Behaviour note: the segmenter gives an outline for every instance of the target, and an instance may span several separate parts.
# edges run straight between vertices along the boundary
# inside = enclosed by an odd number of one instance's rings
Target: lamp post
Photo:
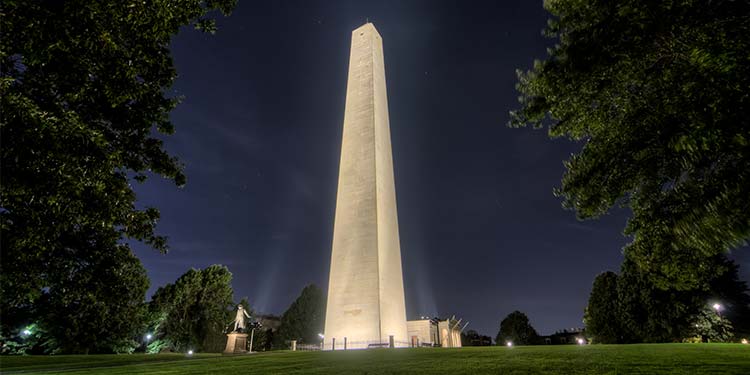
[[[252,323],[251,326],[251,334],[249,346],[249,352],[252,353],[253,340],[254,336],[254,330],[257,328],[263,327],[261,323],[256,321],[257,322]]]
[[[321,350],[324,350],[324,335],[322,333],[318,333],[319,338],[320,336],[321,342]]]

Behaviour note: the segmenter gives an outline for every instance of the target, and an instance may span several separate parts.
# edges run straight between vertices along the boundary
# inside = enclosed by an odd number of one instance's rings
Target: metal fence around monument
[[[329,341],[326,340],[323,350],[329,351],[332,350],[354,350],[367,349],[390,348],[391,346],[390,340],[378,340],[356,341],[341,340]],[[411,343],[407,341],[403,341],[395,340],[393,343],[393,347],[398,348],[403,348],[412,347]]]
[[[297,344],[296,346],[296,350],[299,351],[320,351],[321,349],[321,345],[317,344]]]
[[[326,342],[324,346],[320,344],[296,344],[295,349],[298,351],[315,351],[346,350],[357,350],[368,349],[391,348],[390,340],[377,340],[359,341],[337,340],[333,342]],[[433,346],[433,344],[419,343],[416,344],[411,342],[405,341],[394,340],[393,345],[394,348],[422,347]],[[332,346],[333,343],[336,346]]]

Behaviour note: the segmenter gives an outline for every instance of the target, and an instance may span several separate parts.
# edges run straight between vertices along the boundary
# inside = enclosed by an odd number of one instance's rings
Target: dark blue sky
[[[540,334],[582,325],[581,319],[593,279],[601,271],[619,269],[627,211],[619,210],[596,221],[579,222],[552,194],[564,171],[562,161],[581,146],[564,139],[550,140],[544,130],[507,128],[508,111],[517,107],[516,68],[528,69],[535,58],[544,58],[551,41],[540,36],[547,18],[541,1],[292,1],[240,2],[232,16],[218,19],[219,32],[212,36],[185,29],[174,40],[172,48],[179,77],[173,89],[186,99],[172,114],[178,133],[166,139],[166,148],[184,162],[189,182],[183,190],[158,177],[136,187],[140,204],[158,207],[163,215],[157,230],[170,238],[171,251],[163,256],[141,245],[134,246],[152,281],[152,289],[173,281],[191,267],[225,264],[232,272],[236,300],[246,295],[257,311],[281,314],[308,283],[327,288],[351,31],[370,19],[383,37],[408,319],[421,315],[455,315],[471,322],[469,327],[494,337],[502,317],[514,310],[525,311]],[[747,280],[750,258],[745,251],[741,260],[743,277]]]

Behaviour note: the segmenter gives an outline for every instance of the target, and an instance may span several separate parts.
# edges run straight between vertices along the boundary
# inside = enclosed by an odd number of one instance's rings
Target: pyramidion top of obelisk
[[[355,35],[359,32],[371,32],[382,39],[382,38],[372,22],[366,22],[366,23],[354,30],[353,30],[352,34]]]

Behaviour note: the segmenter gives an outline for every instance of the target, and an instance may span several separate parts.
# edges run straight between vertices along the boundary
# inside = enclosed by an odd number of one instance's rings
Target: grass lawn
[[[0,368],[3,374],[20,373],[113,374],[191,374],[214,373],[239,374],[287,374],[302,373],[325,374],[443,373],[458,374],[520,374],[537,373],[592,374],[750,374],[750,346],[738,344],[641,344],[633,345],[552,346],[518,347],[481,347],[454,349],[429,348],[415,349],[380,349],[356,351],[316,352],[293,352],[285,351],[233,356],[224,356],[213,354],[200,354],[189,357],[177,354],[143,355],[38,356],[0,357]]]

